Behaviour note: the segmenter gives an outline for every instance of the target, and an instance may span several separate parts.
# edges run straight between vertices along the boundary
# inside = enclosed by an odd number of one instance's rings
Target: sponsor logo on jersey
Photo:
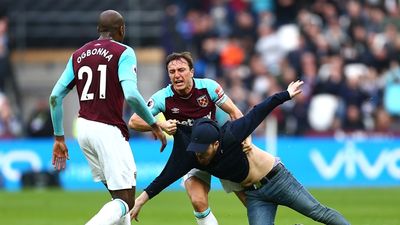
[[[173,114],[178,114],[180,110],[178,110],[180,109],[175,107],[171,109],[171,110]]]
[[[181,125],[188,126],[193,126],[195,119],[191,118],[186,119],[188,120],[178,120],[177,123]],[[210,112],[206,115],[202,117],[205,118],[212,119],[211,116],[211,112]]]
[[[151,108],[149,109],[153,108],[154,104],[154,103],[153,99],[149,99],[149,101],[147,103],[148,108]]]
[[[203,95],[197,98],[197,103],[198,101],[199,106],[204,108],[208,106],[208,99],[206,95]]]

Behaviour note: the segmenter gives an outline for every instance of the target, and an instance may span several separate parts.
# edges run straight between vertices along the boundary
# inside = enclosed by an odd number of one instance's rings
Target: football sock
[[[210,208],[209,208],[202,212],[194,212],[196,219],[198,225],[218,225],[218,222],[216,218],[213,214]]]
[[[119,199],[114,199],[103,206],[98,213],[87,222],[86,225],[112,225],[116,223],[117,222],[129,212],[129,208],[128,206],[123,200]]]

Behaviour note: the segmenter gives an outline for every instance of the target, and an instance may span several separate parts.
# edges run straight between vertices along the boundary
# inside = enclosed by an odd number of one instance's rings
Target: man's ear
[[[194,69],[193,67],[190,71],[191,75],[191,77],[194,77]]]
[[[121,26],[120,27],[120,33],[121,37],[124,37],[125,33],[125,26],[123,25]]]

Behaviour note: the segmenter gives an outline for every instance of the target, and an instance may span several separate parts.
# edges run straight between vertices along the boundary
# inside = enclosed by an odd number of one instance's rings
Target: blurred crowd
[[[396,136],[400,134],[400,32],[400,11],[399,0],[367,0],[363,1],[343,0],[316,0],[312,1],[278,0],[204,0],[194,1],[170,0],[167,5],[164,32],[162,39],[166,53],[188,50],[192,52],[196,61],[195,68],[195,76],[216,79],[244,113],[267,96],[286,88],[289,82],[301,78],[305,83],[302,96],[274,111],[273,115],[278,123],[279,135],[320,135],[351,134]],[[262,134],[265,129],[260,127],[257,134]]]
[[[222,85],[227,93],[242,111],[246,112],[265,97],[285,89],[290,81],[300,79],[305,82],[302,95],[295,100],[285,104],[274,111],[272,117],[277,120],[279,135],[316,135],[320,136],[342,134],[400,136],[400,6],[397,0],[275,0],[167,0],[161,42],[166,54],[182,51],[191,51],[195,60],[195,76],[214,79]],[[48,107],[43,103],[33,112],[27,124],[23,126],[9,109],[5,93],[4,82],[11,79],[7,74],[13,74],[7,65],[7,55],[6,18],[0,15],[0,138],[25,135],[34,136],[42,136],[51,135],[51,125],[49,121]],[[265,131],[265,123],[256,131],[261,136]],[[169,82],[165,74],[165,85]]]
[[[10,139],[18,137],[50,137],[53,133],[49,109],[47,101],[38,101],[35,108],[29,114],[27,121],[23,121],[21,113],[21,98],[19,89],[15,75],[11,65],[10,56],[8,28],[9,23],[6,8],[5,2],[0,1],[0,139]]]

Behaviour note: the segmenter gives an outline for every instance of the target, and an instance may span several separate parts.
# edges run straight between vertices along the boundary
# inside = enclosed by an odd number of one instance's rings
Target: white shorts
[[[210,186],[211,180],[211,176],[208,172],[204,171],[195,168],[191,170],[183,177],[183,182],[184,182],[191,177],[194,176],[200,179],[206,183]],[[229,193],[231,192],[235,192],[242,191],[243,189],[243,187],[238,183],[233,182],[228,180],[223,179],[219,179],[225,192]]]
[[[114,190],[129,189],[136,185],[136,167],[131,148],[128,141],[126,141],[119,128],[115,126],[110,125],[99,122],[78,118],[77,123],[78,142],[90,166],[94,181],[106,183],[109,190]]]

